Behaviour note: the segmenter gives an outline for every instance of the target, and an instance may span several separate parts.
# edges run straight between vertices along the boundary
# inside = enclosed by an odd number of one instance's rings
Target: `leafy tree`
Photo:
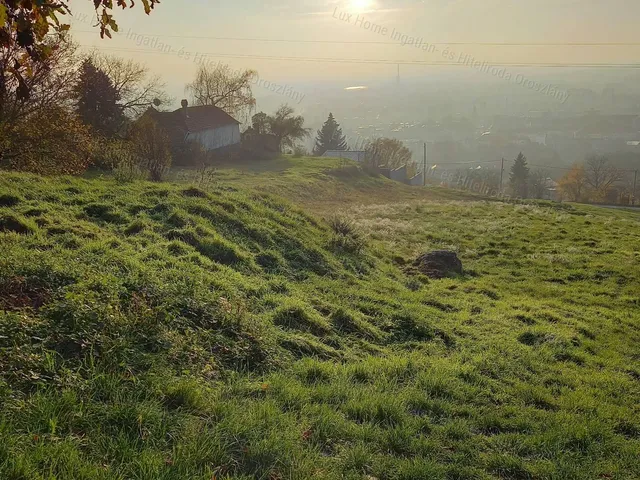
[[[346,138],[342,133],[342,129],[335,119],[332,113],[329,113],[328,119],[318,131],[313,154],[316,156],[322,156],[327,150],[347,150],[347,145]]]
[[[124,117],[121,108],[118,104],[120,97],[113,83],[106,73],[96,67],[90,59],[86,59],[81,66],[77,83],[74,89],[74,94],[77,112],[83,121],[97,132],[106,136],[113,136],[121,127],[124,121]]]
[[[257,74],[254,70],[234,71],[227,64],[218,64],[214,66],[202,65],[199,69],[193,82],[187,85],[187,90],[192,94],[192,104],[197,105],[207,105],[216,106],[233,116],[238,116],[247,119],[256,102],[252,92],[251,85],[253,80]]]
[[[510,172],[510,182],[513,194],[516,196],[523,198],[527,198],[528,194],[528,183],[530,172],[530,170],[528,166],[526,157],[520,152],[515,160]]]
[[[269,132],[276,137],[281,153],[284,146],[294,148],[296,141],[306,138],[310,135],[310,129],[304,127],[304,118],[301,116],[295,116],[293,108],[287,105],[282,105],[273,116],[268,117]]]
[[[71,25],[60,22],[60,17],[70,14],[69,0],[45,1],[21,0],[3,0],[0,4],[0,48],[9,61],[11,75],[18,86],[17,93],[19,98],[24,98],[30,95],[30,88],[28,79],[31,75],[30,64],[45,62],[55,51],[51,43],[52,37],[58,37],[69,29]],[[118,32],[118,26],[111,12],[115,6],[125,8],[134,6],[134,2],[125,0],[92,0],[95,10],[101,37],[111,37],[111,31]],[[145,11],[148,15],[160,0],[142,0]]]
[[[396,139],[386,138],[379,138],[365,146],[365,162],[368,166],[375,167],[383,165],[395,169],[407,164],[411,163],[412,153],[402,142]]]
[[[169,169],[171,164],[171,156],[169,139],[166,133],[152,117],[148,115],[143,115],[133,126],[131,133],[131,139],[134,149],[140,160],[141,166],[148,171],[152,181],[161,181]]]
[[[587,186],[586,175],[584,165],[578,164],[574,164],[570,170],[558,181],[558,187],[564,198],[570,201],[576,202],[585,201],[586,187]]]
[[[251,133],[260,134],[268,134],[270,129],[269,124],[269,118],[267,114],[263,112],[259,112],[252,116],[252,126],[250,127]]]
[[[585,176],[586,182],[589,186],[591,191],[591,199],[597,201],[603,201],[611,189],[615,184],[623,179],[623,173],[619,169],[612,165],[607,157],[594,155],[587,158],[585,170]]]

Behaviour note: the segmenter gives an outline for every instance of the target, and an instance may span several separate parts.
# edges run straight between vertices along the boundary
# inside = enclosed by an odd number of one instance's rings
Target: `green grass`
[[[414,189],[306,159],[288,159],[266,164],[220,169],[213,184],[195,182],[119,184],[110,178],[52,178],[0,173],[0,478],[5,479],[380,479],[640,479],[640,275],[640,216],[632,212],[540,203],[521,205],[484,201],[437,189]],[[444,248],[456,249],[465,266],[464,276],[435,281],[407,273],[405,266],[421,252]]]

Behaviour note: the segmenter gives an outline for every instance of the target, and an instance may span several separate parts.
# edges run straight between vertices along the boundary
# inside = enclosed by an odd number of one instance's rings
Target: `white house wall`
[[[187,141],[198,141],[206,151],[208,151],[240,143],[240,130],[238,124],[232,124],[199,132],[189,133],[187,137]]]

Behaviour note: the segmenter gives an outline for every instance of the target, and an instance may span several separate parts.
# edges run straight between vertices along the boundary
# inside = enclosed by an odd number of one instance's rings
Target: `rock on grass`
[[[456,275],[461,275],[463,272],[463,266],[456,253],[451,251],[441,250],[423,254],[413,262],[413,269],[433,279],[440,279]]]

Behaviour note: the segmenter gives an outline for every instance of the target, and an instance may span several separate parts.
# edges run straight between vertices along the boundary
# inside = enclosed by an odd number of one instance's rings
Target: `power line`
[[[495,67],[536,68],[577,68],[636,69],[640,68],[640,64],[588,63],[547,63],[541,62],[537,63],[531,62],[526,63],[506,62],[480,62],[476,63],[462,62],[431,61],[409,60],[341,58],[319,57],[279,56],[210,52],[188,52],[203,57],[245,59],[280,61],[315,62],[330,63],[352,63],[366,64],[434,66],[465,67],[481,69]],[[109,47],[100,47],[100,50],[106,50],[124,52],[169,55],[179,55],[178,51],[168,51],[151,48],[142,49]],[[87,48],[99,46],[96,45],[79,45]]]
[[[204,36],[192,35],[177,35],[155,34],[130,32],[137,37],[160,38],[195,39],[203,39],[223,41],[241,41],[273,43],[290,43],[299,44],[303,43],[328,44],[355,44],[359,45],[363,44],[405,46],[411,43],[404,45],[399,41],[395,42],[381,41],[358,41],[336,40],[271,39],[265,38],[231,37]],[[525,43],[503,42],[429,42],[423,41],[422,43],[426,45],[453,46],[479,46],[534,47],[560,47],[564,46],[571,47],[608,47],[631,46],[640,47],[640,42],[580,42],[558,43]],[[74,30],[79,33],[95,33],[94,31],[78,30]],[[420,38],[413,35],[412,38]]]

